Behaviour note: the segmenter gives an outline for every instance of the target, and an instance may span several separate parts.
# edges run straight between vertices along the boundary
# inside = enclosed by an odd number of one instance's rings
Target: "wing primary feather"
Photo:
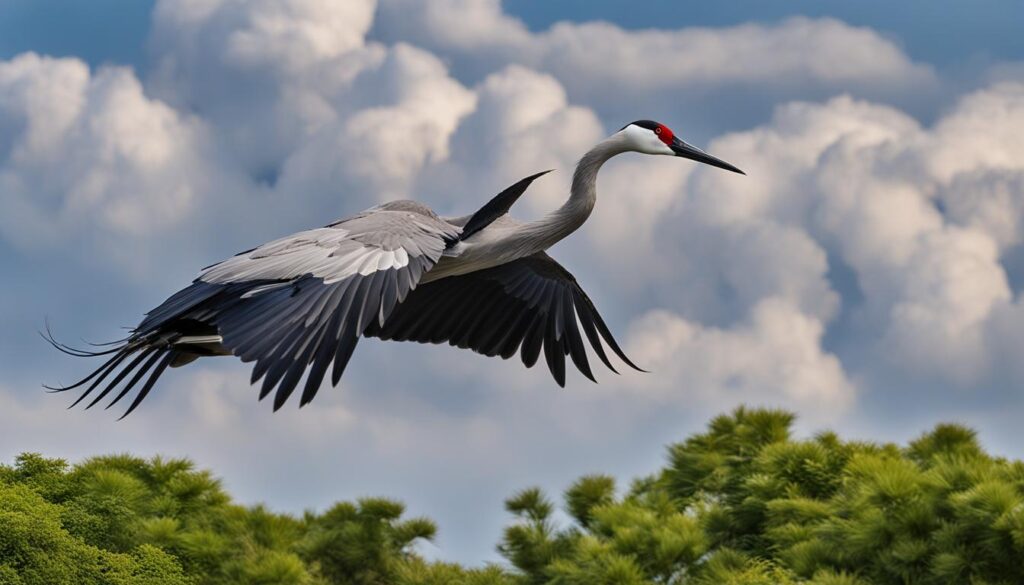
[[[564,317],[566,308],[561,293],[565,290],[564,287],[554,287],[549,296],[549,302],[553,315],[551,319],[554,330],[555,338],[561,340],[564,333]]]
[[[556,327],[554,321],[548,320],[544,342],[544,354],[549,369],[557,384],[561,387],[565,387],[565,365],[564,354],[561,350],[560,344],[556,336]]]
[[[358,316],[357,330],[360,334],[372,320],[377,319],[381,301],[380,295],[384,276],[382,272],[378,271],[367,277],[368,281],[367,290],[362,299],[362,306]]]
[[[305,328],[297,328],[288,335],[286,339],[278,348],[276,352],[267,358],[273,362],[268,369],[261,388],[259,396],[259,400],[263,400],[273,389],[285,374],[290,366],[295,356],[293,350],[307,332]]]
[[[254,384],[267,374],[274,365],[280,362],[280,355],[287,351],[304,332],[304,328],[298,327],[267,339],[264,343],[253,346],[253,351],[262,356],[257,359],[250,378],[250,384]],[[264,391],[269,392],[269,388],[265,387],[261,389],[260,400],[265,397]]]
[[[525,310],[520,313],[514,325],[508,329],[506,333],[498,343],[501,347],[500,356],[504,359],[509,359],[515,355],[520,346],[523,342],[529,326],[532,321],[532,315]]]
[[[412,256],[410,255],[406,270],[412,282],[418,282],[420,279],[424,271],[423,258],[419,256]]]
[[[218,324],[218,328],[222,333],[235,354],[239,356],[243,362],[257,360],[264,356],[272,355],[274,351],[287,337],[288,323],[294,311],[290,310],[282,314],[269,314],[257,311],[258,307],[246,307],[244,314],[241,309],[229,319]]]
[[[135,350],[133,350],[125,353],[115,360],[112,360],[104,373],[90,385],[90,387],[85,390],[79,398],[74,401],[68,408],[73,408],[89,395],[95,388],[99,386],[108,375],[115,370],[120,363],[129,356],[133,354]]]
[[[384,272],[384,282],[382,288],[382,299],[380,307],[378,324],[382,326],[394,309],[398,301],[398,287],[397,274],[400,270],[390,269]]]
[[[383,324],[377,323],[371,323],[371,326],[364,331],[364,336],[371,336],[380,338],[382,340],[389,340],[394,339],[401,340],[401,334],[406,331],[417,315],[419,306],[414,300],[410,300],[409,303],[400,303],[396,308],[387,318]]]
[[[127,394],[153,366],[166,350],[158,348],[152,348],[154,352],[150,358],[139,368],[131,379],[124,387],[121,391],[104,409],[109,409]]]
[[[565,324],[566,336],[571,357],[578,370],[593,382],[597,382],[594,376],[587,357],[586,350],[577,325],[577,319],[572,300],[572,293],[568,290],[563,291],[563,303],[566,307],[565,313]]]
[[[278,410],[284,404],[294,391],[303,373],[307,370],[307,366],[313,361],[319,348],[328,332],[327,324],[323,324],[307,338],[304,346],[300,349],[279,386],[274,401],[274,411]],[[307,379],[307,385],[311,381]]]
[[[409,271],[405,269],[400,269],[396,271],[397,295],[398,301],[399,303],[404,302],[409,292],[410,292],[417,287],[410,277]]]
[[[136,358],[121,370],[118,375],[84,408],[89,409],[100,401],[106,396],[132,371],[151,353],[157,349],[151,347],[142,350]],[[88,393],[83,393],[83,395],[71,405],[73,407],[83,400]]]
[[[578,290],[574,290],[575,305],[580,317],[580,321],[591,346],[608,369],[617,374],[619,373],[612,364],[605,353],[602,342],[594,323],[594,317],[591,305],[582,297],[582,292]]]
[[[288,368],[285,375],[278,386],[274,397],[273,408],[275,412],[281,408],[294,391],[302,375],[307,368],[307,363],[315,347],[316,343],[310,343],[295,356]]]
[[[521,356],[524,365],[528,368],[533,367],[539,357],[540,351],[542,349],[544,333],[543,320],[541,314],[535,314],[534,318],[525,335],[522,343]]]
[[[618,345],[608,327],[595,309],[593,312],[594,322],[602,336],[609,346],[621,360],[635,370],[646,373],[648,372],[634,364],[625,354]]]
[[[343,294],[334,310],[345,319],[351,319],[354,323],[354,318],[351,312],[354,300],[360,292],[365,281],[350,279],[345,284],[345,289]]]
[[[344,371],[354,351],[359,339],[350,320],[346,320],[343,331],[339,337],[339,343],[336,351],[332,369],[332,386],[337,386]]]
[[[330,319],[325,325],[324,334],[317,349],[312,361],[312,366],[308,374],[300,400],[300,408],[309,403],[316,395],[326,373],[328,367],[333,359],[338,344],[341,331],[341,325],[344,319],[344,315],[334,307]],[[343,290],[337,296],[336,303],[340,303],[345,295]]]
[[[322,340],[317,350],[313,360],[312,366],[308,373],[299,404],[300,408],[309,403],[315,396],[325,376],[327,369],[331,362],[335,353],[338,340],[333,338]],[[327,326],[329,330],[336,327],[333,321]]]
[[[159,363],[129,407],[117,420],[121,420],[133,412],[146,397],[158,379],[174,359],[178,353],[172,350],[166,352],[164,359]]]
[[[341,289],[338,285],[332,286],[328,286],[324,285],[324,289],[320,292],[318,300],[309,310],[308,315],[304,321],[307,326],[311,325],[318,320],[323,320],[324,315],[331,315],[333,310],[341,296]]]

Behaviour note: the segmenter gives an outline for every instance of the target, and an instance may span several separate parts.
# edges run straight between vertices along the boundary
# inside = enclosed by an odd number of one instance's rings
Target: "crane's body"
[[[81,402],[117,371],[86,408],[95,405],[128,380],[107,406],[117,402],[149,374],[125,415],[137,408],[166,368],[183,366],[202,357],[232,355],[253,363],[252,383],[262,380],[261,400],[275,389],[274,409],[280,408],[306,375],[300,406],[313,399],[330,366],[332,383],[337,384],[360,337],[449,344],[491,356],[511,357],[518,352],[527,368],[535,364],[542,352],[556,383],[564,385],[566,356],[587,377],[593,380],[583,337],[606,366],[615,372],[602,344],[635,369],[574,277],[545,252],[584,224],[597,202],[596,178],[603,163],[623,151],[680,156],[736,172],[742,171],[679,140],[663,124],[642,120],[628,125],[587,152],[576,166],[569,199],[560,208],[535,221],[516,221],[506,212],[542,172],[517,182],[469,216],[443,218],[415,201],[392,201],[330,224],[275,240],[204,269],[191,285],[179,291],[151,312],[119,346],[96,352],[77,351],[48,338],[60,350],[80,356],[112,355],[101,367],[75,385],[53,389],[62,391],[90,384],[72,406]]]

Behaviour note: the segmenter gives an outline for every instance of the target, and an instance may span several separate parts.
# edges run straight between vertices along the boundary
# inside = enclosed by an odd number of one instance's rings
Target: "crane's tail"
[[[119,419],[123,418],[135,410],[153,387],[166,368],[181,357],[173,344],[181,334],[173,333],[134,335],[110,344],[89,344],[96,346],[114,346],[107,349],[95,351],[78,349],[57,341],[47,325],[45,333],[41,332],[43,338],[61,352],[77,357],[87,357],[110,356],[104,363],[84,378],[68,386],[43,386],[50,392],[63,392],[89,385],[68,408],[72,408],[82,402],[96,390],[116,371],[118,372],[84,408],[91,408],[113,392],[131,374],[131,378],[104,408],[109,408],[126,396],[148,373],[148,377],[129,407]]]

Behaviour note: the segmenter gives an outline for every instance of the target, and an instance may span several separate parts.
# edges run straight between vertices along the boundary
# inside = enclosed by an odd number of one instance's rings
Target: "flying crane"
[[[558,385],[565,385],[567,355],[583,375],[594,381],[583,337],[601,361],[615,372],[601,341],[628,366],[640,370],[623,352],[593,304],[572,275],[545,251],[580,227],[589,217],[596,202],[596,177],[601,166],[613,156],[628,152],[682,157],[741,174],[742,170],[679,139],[666,125],[639,119],[592,147],[576,165],[568,202],[536,221],[517,221],[506,213],[540,173],[527,177],[497,195],[475,213],[460,217],[441,217],[420,203],[404,200],[386,203],[322,227],[299,232],[270,242],[203,269],[192,283],[150,311],[129,336],[103,351],[83,351],[59,343],[47,332],[46,339],[61,351],[78,356],[110,356],[100,367],[76,384],[49,389],[61,392],[87,386],[72,407],[91,397],[87,409],[114,393],[106,408],[120,401],[145,377],[145,381],[122,418],[136,409],[168,367],[181,367],[203,357],[232,355],[253,364],[251,383],[261,382],[260,400],[274,392],[273,409],[281,408],[306,374],[299,406],[311,402],[330,368],[332,385],[337,385],[361,337],[451,345],[506,359],[518,353],[526,367],[533,367],[541,354]]]

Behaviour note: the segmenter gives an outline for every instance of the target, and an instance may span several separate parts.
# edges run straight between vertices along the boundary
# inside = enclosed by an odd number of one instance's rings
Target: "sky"
[[[646,3],[467,0],[259,0],[55,1],[8,0],[0,4],[0,314],[0,461],[27,450],[75,460],[101,453],[184,456],[216,471],[239,501],[295,512],[365,495],[393,496],[440,525],[437,541],[421,548],[429,557],[471,563],[496,561],[507,495],[536,484],[556,495],[584,473],[612,473],[625,483],[660,466],[666,445],[701,429],[708,418],[746,403],[793,410],[801,436],[829,428],[859,439],[905,441],[946,420],[970,425],[987,448],[1004,456],[1024,457],[1018,430],[1024,401],[1024,48],[1014,30],[1021,16],[1018,2],[826,2]],[[585,226],[551,251],[581,282],[632,358],[651,373],[600,374],[597,386],[574,372],[560,390],[546,372],[445,347],[363,341],[338,388],[326,388],[301,412],[291,403],[275,415],[248,385],[248,369],[236,360],[206,360],[168,373],[138,412],[118,423],[114,411],[65,410],[70,397],[43,393],[40,384],[70,382],[93,365],[54,352],[36,334],[46,321],[68,342],[113,340],[207,265],[253,245],[397,198],[416,198],[444,214],[467,214],[520,177],[553,167],[512,210],[517,217],[537,217],[564,201],[575,160],[600,139],[634,119],[654,119],[748,173],[743,177],[665,157],[619,156],[601,170],[597,210]]]

